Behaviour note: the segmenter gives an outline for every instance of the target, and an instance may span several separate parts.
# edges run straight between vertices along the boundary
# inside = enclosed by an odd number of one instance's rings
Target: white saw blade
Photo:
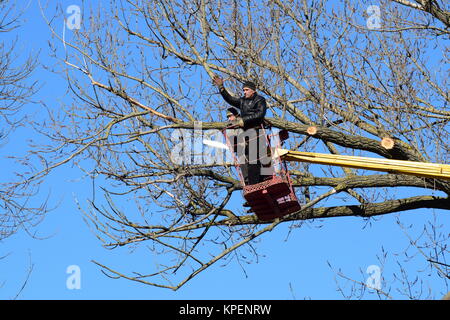
[[[227,145],[223,143],[218,141],[214,141],[205,139],[203,139],[203,144],[216,148],[229,150]]]

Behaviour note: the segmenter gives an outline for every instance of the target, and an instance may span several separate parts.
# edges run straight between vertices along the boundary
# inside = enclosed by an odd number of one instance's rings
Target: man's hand
[[[228,128],[243,128],[244,126],[244,122],[242,118],[237,119],[239,120],[229,121],[227,127]]]
[[[216,74],[213,78],[213,82],[217,87],[222,88],[223,86],[224,80],[218,76]]]

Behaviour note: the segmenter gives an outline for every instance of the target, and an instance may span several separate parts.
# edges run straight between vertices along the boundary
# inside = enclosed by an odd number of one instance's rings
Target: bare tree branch
[[[167,0],[142,1],[128,0],[101,10],[93,8],[86,12],[81,28],[73,31],[71,42],[63,39],[54,28],[58,16],[46,20],[53,35],[64,47],[63,55],[55,45],[54,51],[74,102],[66,105],[39,129],[51,142],[30,151],[30,158],[44,166],[23,177],[15,190],[38,185],[55,168],[71,163],[102,178],[104,196],[78,205],[90,227],[107,248],[145,245],[162,260],[151,272],[117,272],[104,264],[96,263],[114,276],[176,290],[216,262],[245,258],[239,253],[250,249],[253,241],[282,222],[354,216],[364,218],[420,209],[449,209],[450,183],[437,179],[424,179],[393,174],[369,174],[365,171],[324,167],[320,169],[303,163],[288,164],[298,196],[304,205],[301,210],[277,221],[260,221],[255,215],[247,214],[231,200],[242,188],[228,153],[206,148],[201,141],[206,137],[223,141],[225,104],[212,84],[212,78],[217,74],[222,77],[228,90],[236,95],[244,80],[254,79],[260,93],[266,97],[271,113],[265,119],[272,130],[283,129],[291,132],[284,148],[425,162],[448,163],[449,147],[448,75],[445,67],[449,59],[444,42],[449,32],[439,24],[446,21],[446,7],[436,2],[380,1],[379,26],[370,27],[366,3],[346,1],[340,4],[324,1],[283,1]],[[324,185],[339,192],[326,194],[331,201],[337,193],[346,200],[345,204],[327,207],[314,202]],[[412,187],[417,194],[406,198],[399,197],[399,192]]]

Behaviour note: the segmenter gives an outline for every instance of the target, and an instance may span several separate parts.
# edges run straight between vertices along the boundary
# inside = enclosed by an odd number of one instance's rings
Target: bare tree
[[[392,0],[398,3],[412,8],[418,10],[429,13],[436,19],[441,21],[446,29],[447,31],[450,24],[450,14],[447,7],[445,7],[445,3],[440,1],[430,0],[418,0],[414,1],[402,0]]]
[[[4,124],[1,129],[6,130],[3,134],[5,134],[16,127],[20,119],[13,118],[14,116],[23,105],[36,91],[36,83],[29,83],[28,79],[35,68],[36,62],[31,56],[27,58],[25,62],[19,63],[21,48],[17,48],[17,37],[13,42],[3,41],[0,45],[0,99],[1,103],[0,108],[0,115]],[[15,6],[13,1],[2,0],[0,3],[0,33],[4,34],[12,32],[20,26],[20,16],[23,12],[16,12]]]
[[[74,101],[52,117],[52,123],[43,131],[53,142],[34,153],[48,166],[27,178],[27,184],[39,183],[52,169],[71,161],[91,175],[104,192],[104,200],[93,196],[87,208],[80,204],[87,220],[107,248],[144,246],[162,259],[154,270],[122,272],[97,262],[108,274],[156,286],[177,289],[216,262],[234,259],[247,261],[244,251],[254,252],[254,240],[284,222],[354,216],[362,219],[416,209],[450,209],[450,183],[446,181],[393,174],[380,174],[348,169],[324,168],[295,163],[288,165],[303,206],[301,210],[282,219],[266,222],[231,206],[229,201],[243,189],[229,162],[211,161],[212,152],[201,147],[202,134],[219,135],[224,127],[224,104],[211,82],[213,75],[221,75],[230,90],[238,90],[240,83],[250,78],[257,82],[259,90],[268,100],[271,113],[267,120],[271,127],[288,130],[291,134],[287,148],[324,152],[384,157],[390,159],[448,163],[449,140],[448,79],[445,68],[448,58],[444,43],[449,37],[447,3],[419,1],[417,5],[407,1],[383,1],[375,8],[365,1],[307,1],[173,0],[131,1],[112,2],[108,7],[84,9],[80,27],[72,31],[70,41],[54,28],[55,19],[47,21],[55,38],[61,41],[53,47]],[[335,206],[316,206],[323,199],[336,199],[337,193],[344,201]],[[404,188],[413,188],[415,194],[404,198],[399,196]]]
[[[14,131],[17,127],[22,126],[26,123],[26,117],[22,116],[22,111],[27,103],[31,103],[31,98],[38,89],[38,83],[31,78],[37,64],[36,51],[27,57],[20,53],[24,50],[20,45],[17,37],[8,37],[12,40],[3,38],[0,45],[0,139],[4,148],[8,143],[7,138],[8,134]],[[12,235],[20,226],[25,227],[33,225],[39,221],[45,211],[45,205],[41,207],[30,207],[28,201],[33,192],[29,190],[25,190],[20,182],[8,182],[5,174],[0,185],[0,204],[1,208],[0,215],[0,240]],[[21,17],[26,9],[22,5],[18,6],[16,1],[0,0],[0,35],[5,36],[16,33],[22,22]],[[13,157],[15,153],[11,152],[9,156]]]
[[[389,252],[386,248],[382,248],[377,256],[377,264],[370,266],[375,270],[360,270],[359,280],[354,276],[349,275],[347,270],[337,270],[329,263],[335,274],[338,289],[345,298],[360,299],[367,297],[371,293],[375,293],[380,299],[394,299],[395,296],[413,300],[441,298],[445,299],[449,295],[444,293],[449,291],[450,267],[446,260],[448,255],[448,233],[445,225],[440,222],[436,214],[432,214],[430,221],[423,225],[419,226],[406,225],[396,216],[397,224],[407,240],[407,245],[403,250],[396,252]],[[444,283],[442,296],[427,280],[432,275],[439,279]],[[395,263],[389,263],[389,259]],[[410,266],[415,264],[415,268]]]

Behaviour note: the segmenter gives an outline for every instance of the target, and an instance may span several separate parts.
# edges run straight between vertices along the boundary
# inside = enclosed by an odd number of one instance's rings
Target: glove
[[[227,125],[228,128],[243,128],[244,126],[244,122],[242,118],[240,118],[240,119],[232,121],[229,121]]]

